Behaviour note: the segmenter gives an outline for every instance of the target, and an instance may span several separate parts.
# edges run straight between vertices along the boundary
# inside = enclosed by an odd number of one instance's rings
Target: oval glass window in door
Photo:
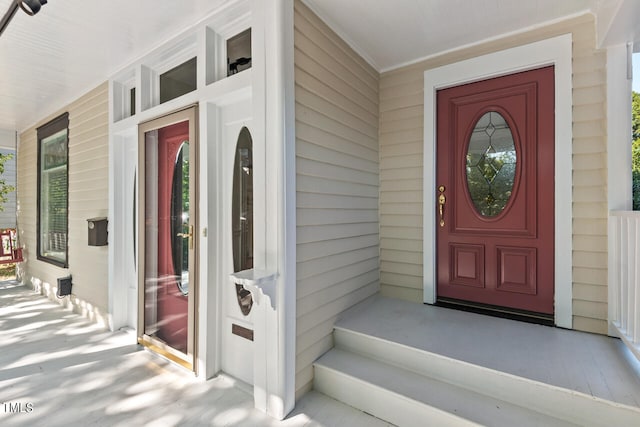
[[[244,126],[239,133],[236,147],[233,174],[232,215],[232,243],[234,272],[253,269],[253,179],[252,156],[252,138],[248,129]],[[237,300],[243,315],[247,316],[251,309],[253,302],[250,292],[241,285],[236,283]]]
[[[498,111],[489,111],[480,117],[475,125],[469,141],[466,157],[466,177],[468,192],[477,212],[484,217],[490,218],[498,216],[506,207],[511,197],[516,176],[517,156],[513,135],[505,118]]]
[[[253,182],[252,159],[252,138],[248,129],[244,126],[239,133],[236,147],[233,177],[232,218],[233,242],[233,254],[234,272],[245,270],[253,268]]]
[[[180,291],[183,295],[188,295],[189,289],[189,202],[189,145],[188,141],[183,141],[177,153],[174,167],[171,192],[171,236],[172,240],[171,244],[172,260],[177,286]]]

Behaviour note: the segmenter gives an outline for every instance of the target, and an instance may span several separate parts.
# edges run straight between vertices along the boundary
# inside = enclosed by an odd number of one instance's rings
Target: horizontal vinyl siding
[[[297,171],[297,324],[296,357],[296,396],[310,389],[313,376],[312,362],[332,347],[332,331],[335,320],[341,312],[377,292],[379,288],[379,240],[378,207],[379,184],[378,151],[378,75],[304,5],[296,0],[295,8],[296,167]]]
[[[381,78],[380,109],[380,172],[381,294],[414,301],[422,301],[422,261],[423,209],[422,205],[423,193],[423,124],[424,120],[423,93],[424,80],[422,76],[423,72],[411,72],[397,77],[392,83]]]
[[[573,188],[573,302],[574,328],[593,332],[606,333],[607,277],[607,202],[606,161],[606,53],[595,50],[595,24],[592,16],[587,15],[499,40],[444,55],[382,74],[380,78],[380,260],[381,294],[419,302],[423,301],[423,238],[423,172],[424,71],[472,57],[571,32],[573,36]]]
[[[606,109],[606,51],[595,51],[596,39],[594,22],[586,22],[575,27],[573,31],[573,209],[574,224],[573,237],[573,301],[574,329],[607,334],[607,217],[607,196]]]
[[[74,303],[78,304],[77,310],[83,311],[89,316],[102,316],[108,311],[108,247],[90,247],[87,243],[87,219],[108,215],[108,84],[104,83],[60,111],[21,134],[18,152],[19,172],[18,181],[19,189],[18,196],[21,209],[18,218],[21,241],[26,246],[27,261],[21,265],[23,281],[30,282],[35,279],[53,286],[57,285],[57,278],[70,274],[73,278]],[[69,208],[68,217],[69,231],[68,240],[69,250],[68,269],[64,269],[36,260],[37,216],[37,128],[65,111],[69,111]]]

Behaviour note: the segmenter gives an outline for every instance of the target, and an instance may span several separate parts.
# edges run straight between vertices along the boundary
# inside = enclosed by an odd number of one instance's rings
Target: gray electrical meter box
[[[99,217],[95,218],[87,219],[88,225],[88,246],[105,246],[108,242],[107,221],[107,217]]]

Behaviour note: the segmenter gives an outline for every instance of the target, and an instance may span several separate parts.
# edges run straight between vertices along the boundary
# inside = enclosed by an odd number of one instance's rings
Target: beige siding
[[[573,62],[573,213],[574,220],[573,241],[574,248],[573,261],[573,301],[574,329],[607,334],[607,211],[606,102],[606,52],[593,50],[596,44],[595,25],[592,21],[575,27],[574,31]]]
[[[379,285],[379,255],[378,198],[379,187],[378,146],[378,75],[304,5],[297,0],[295,8],[296,165],[297,169],[297,312],[296,387],[298,396],[310,388],[313,375],[311,363],[332,346],[332,332],[334,321],[342,311],[377,292]]]
[[[573,226],[574,265],[573,302],[574,325],[576,329],[606,333],[607,269],[606,123],[605,119],[606,85],[606,53],[595,50],[595,22],[590,14],[519,35],[448,54],[383,74],[380,78],[380,228],[381,294],[422,302],[422,256],[423,90],[425,70],[480,55],[570,32],[573,36]]]
[[[107,216],[108,212],[108,84],[104,83],[66,107],[21,134],[18,149],[18,197],[20,209],[18,216],[18,224],[21,242],[25,247],[26,261],[20,268],[22,281],[36,285],[41,282],[42,292],[49,293],[57,284],[57,278],[71,274],[73,278],[73,299],[74,309],[102,322],[108,306],[108,256],[107,247],[90,247],[87,243],[87,218]],[[69,112],[69,233],[68,240],[69,250],[68,269],[63,269],[38,260],[36,252],[37,188],[37,128],[64,112]]]
[[[380,178],[381,294],[416,301],[422,301],[422,224],[423,158],[422,160],[424,111],[423,104],[423,70],[396,76],[393,80],[386,80],[381,77],[380,104]]]

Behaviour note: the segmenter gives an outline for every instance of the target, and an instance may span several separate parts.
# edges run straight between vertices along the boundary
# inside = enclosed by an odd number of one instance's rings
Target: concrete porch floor
[[[285,421],[277,421],[253,409],[253,400],[246,385],[235,383],[231,378],[219,377],[206,381],[195,378],[180,368],[138,347],[131,333],[121,331],[110,332],[46,299],[27,287],[11,282],[0,282],[0,426],[212,426],[389,426],[386,423],[316,392],[307,393]]]

